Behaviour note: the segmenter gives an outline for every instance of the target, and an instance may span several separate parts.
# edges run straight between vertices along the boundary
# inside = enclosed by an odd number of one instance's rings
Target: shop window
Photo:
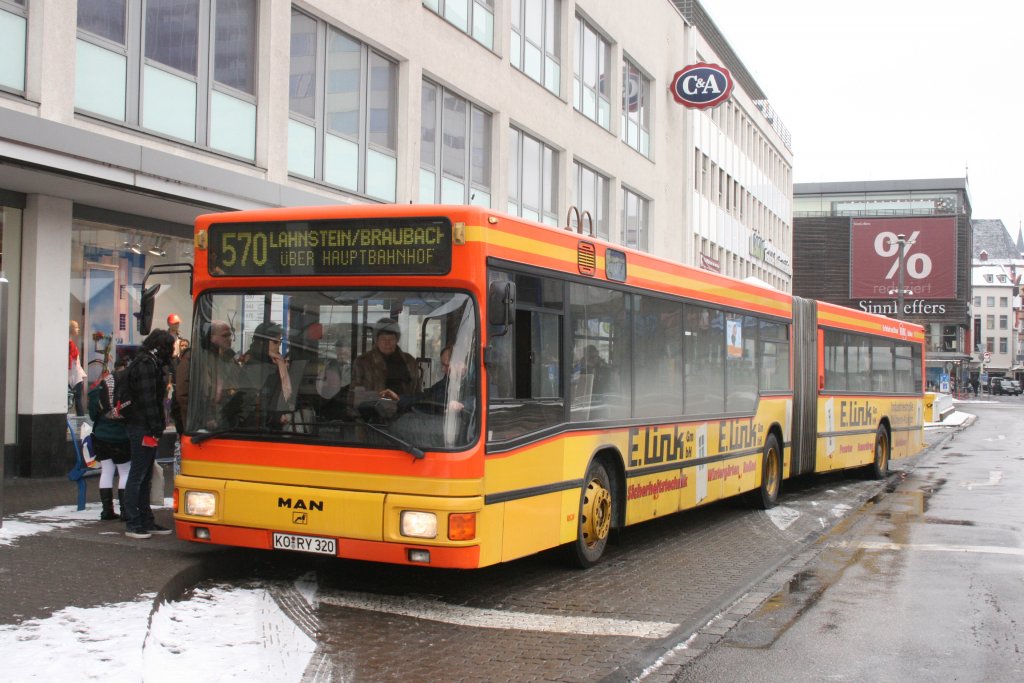
[[[139,345],[143,338],[137,331],[135,314],[139,309],[142,280],[150,266],[159,263],[192,262],[191,239],[82,221],[75,221],[72,235],[71,306],[72,318],[79,322],[80,338],[75,340],[82,353],[82,363],[91,382],[97,380],[104,369],[112,369],[118,347]],[[166,317],[173,312],[181,318],[180,335],[187,337],[191,324],[191,300],[188,275],[182,274],[159,280],[165,286],[156,302],[153,327],[166,327]]]

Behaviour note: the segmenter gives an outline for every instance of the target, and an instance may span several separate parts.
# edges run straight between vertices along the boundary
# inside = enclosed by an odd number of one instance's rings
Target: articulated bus
[[[560,229],[470,206],[360,205],[242,211],[201,216],[195,231],[194,322],[185,431],[173,496],[177,537],[194,542],[321,553],[342,558],[448,568],[477,568],[560,547],[572,562],[586,568],[600,560],[612,530],[739,495],[761,509],[776,505],[784,480],[800,474],[857,468],[876,478],[885,476],[890,460],[916,454],[923,445],[923,329],[917,325],[797,297],[604,242],[577,229]],[[143,320],[152,314],[153,286],[144,291]]]

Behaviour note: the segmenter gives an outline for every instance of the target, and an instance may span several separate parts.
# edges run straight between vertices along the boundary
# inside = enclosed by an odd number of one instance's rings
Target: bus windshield
[[[197,342],[190,353],[185,432],[201,439],[224,437],[286,440],[363,447],[402,448],[418,455],[421,450],[449,450],[467,447],[477,440],[480,425],[477,314],[472,298],[460,292],[413,290],[269,290],[204,294],[198,297],[193,337]]]

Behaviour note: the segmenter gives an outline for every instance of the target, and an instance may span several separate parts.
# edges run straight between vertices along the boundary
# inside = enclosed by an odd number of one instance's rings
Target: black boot
[[[106,521],[120,519],[120,516],[114,512],[113,505],[113,493],[111,488],[103,488],[99,489],[102,508],[100,519]]]
[[[119,516],[122,520],[124,517],[124,488],[118,488],[117,493],[117,497],[119,513]]]

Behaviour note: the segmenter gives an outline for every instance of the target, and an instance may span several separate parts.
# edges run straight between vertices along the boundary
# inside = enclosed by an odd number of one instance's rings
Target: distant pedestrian
[[[170,364],[175,342],[174,337],[165,330],[158,329],[149,334],[127,368],[127,380],[131,401],[127,424],[131,450],[131,465],[124,495],[124,518],[127,536],[140,539],[149,538],[152,534],[167,535],[171,530],[156,524],[150,502],[153,468],[157,452],[157,447],[166,425],[164,402],[166,387],[166,367]]]
[[[115,411],[114,390],[115,378],[119,375],[123,376],[127,364],[125,356],[119,356],[114,373],[105,372],[88,393],[88,403],[89,415],[93,422],[92,440],[97,458],[100,462],[101,468],[99,483],[99,490],[102,508],[100,520],[120,520],[124,507],[123,495],[129,473],[131,457],[130,443],[124,420]],[[117,497],[121,514],[115,513],[113,506],[113,486],[115,471],[118,476],[118,492]]]

